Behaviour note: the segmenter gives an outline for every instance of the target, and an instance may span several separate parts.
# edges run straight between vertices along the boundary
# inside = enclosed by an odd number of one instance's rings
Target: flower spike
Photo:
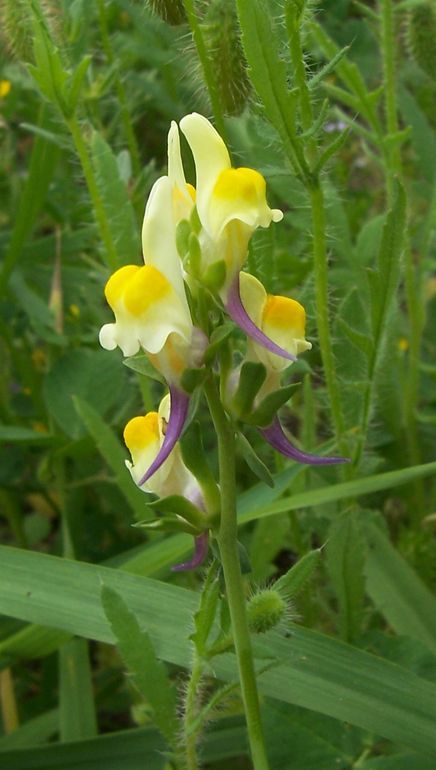
[[[139,487],[146,483],[162,465],[170,454],[180,436],[186,421],[189,405],[189,396],[174,386],[170,386],[170,412],[165,434],[164,440],[156,457],[146,472],[138,482]]]
[[[259,328],[249,316],[242,302],[240,294],[240,279],[238,274],[235,279],[229,290],[227,299],[226,308],[227,312],[234,322],[252,339],[257,343],[271,352],[291,361],[296,361],[297,357],[278,345]]]
[[[193,557],[188,561],[171,566],[171,571],[178,572],[191,570],[195,569],[203,563],[208,553],[208,532],[206,531],[195,538],[195,547]]]
[[[325,457],[308,453],[297,449],[289,440],[285,434],[278,417],[276,417],[270,426],[259,430],[261,434],[272,447],[285,456],[290,458],[299,463],[311,465],[326,465],[343,464],[349,462],[349,458],[331,456]]]

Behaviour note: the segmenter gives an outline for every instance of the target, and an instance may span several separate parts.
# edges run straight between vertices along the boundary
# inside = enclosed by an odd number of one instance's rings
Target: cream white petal
[[[181,261],[177,251],[175,237],[175,225],[172,214],[172,186],[168,176],[163,176],[156,181],[150,193],[146,208],[142,230],[142,239],[144,262],[158,269],[167,279],[176,291],[181,303],[189,314],[184,286]]]
[[[186,138],[193,154],[196,170],[197,208],[200,220],[205,228],[209,229],[209,202],[217,179],[221,172],[231,167],[230,158],[225,143],[213,126],[205,117],[197,113],[193,113],[184,117],[180,122],[180,127]]]

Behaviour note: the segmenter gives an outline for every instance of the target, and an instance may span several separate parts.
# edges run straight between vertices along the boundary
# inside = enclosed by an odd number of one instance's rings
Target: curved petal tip
[[[139,488],[158,470],[165,461],[174,447],[182,432],[187,416],[189,404],[189,396],[176,388],[170,386],[170,414],[163,442],[155,459],[138,483]]]
[[[178,572],[192,570],[201,565],[204,561],[208,552],[208,532],[206,531],[195,538],[195,547],[193,556],[191,560],[177,564],[171,567],[171,571]]]
[[[326,457],[312,454],[298,450],[289,440],[285,434],[278,418],[276,417],[271,425],[267,428],[263,429],[259,429],[264,438],[272,447],[285,456],[290,458],[297,462],[310,465],[329,465],[342,464],[350,462],[349,458],[330,456]]]
[[[229,315],[236,324],[251,338],[257,343],[264,347],[271,352],[291,361],[296,361],[297,357],[279,346],[262,331],[253,321],[247,313],[244,307],[240,296],[239,279],[239,273],[230,288],[227,299],[226,308]]]

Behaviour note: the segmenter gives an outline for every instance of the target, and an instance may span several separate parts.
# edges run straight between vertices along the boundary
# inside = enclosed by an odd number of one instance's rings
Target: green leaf
[[[235,325],[231,322],[225,322],[214,330],[210,338],[210,342],[204,354],[204,360],[206,364],[211,362],[227,338],[231,335],[235,328]]]
[[[115,481],[134,514],[136,519],[142,519],[148,511],[144,494],[135,484],[125,464],[127,453],[114,432],[93,407],[83,399],[73,396],[73,403],[78,414],[95,442],[97,448],[103,458],[114,473]]]
[[[119,365],[119,361],[110,352],[72,349],[58,359],[45,379],[43,391],[47,408],[49,412],[67,435],[74,439],[80,438],[86,433],[83,424],[76,411],[73,401],[73,395],[80,398],[101,414],[105,413],[116,401],[119,396],[123,382],[123,369]]]
[[[158,499],[148,504],[153,513],[157,510],[165,514],[169,513],[173,513],[184,518],[195,527],[203,528],[205,520],[204,513],[188,499],[180,495],[172,495]]]
[[[200,657],[206,656],[207,650],[207,644],[208,638],[215,621],[220,593],[220,581],[217,568],[218,564],[214,560],[209,568],[201,590],[200,601],[198,609],[194,616],[195,631],[190,637],[195,646]]]
[[[273,528],[269,519],[261,519],[256,522],[250,542],[249,551],[250,562],[252,567],[253,579],[257,583],[261,583],[269,579],[278,569],[272,563],[281,550],[286,546],[289,529],[289,518],[284,514],[276,516]]]
[[[106,734],[94,739],[69,743],[55,743],[45,746],[20,747],[16,742],[17,750],[0,751],[0,763],[8,770],[79,770],[151,770],[163,770],[168,767],[168,759],[165,753],[165,745],[157,731],[149,728],[136,728]],[[227,721],[214,725],[202,741],[202,755],[207,762],[237,757],[243,752],[245,729],[239,720]],[[8,743],[4,745],[9,747],[9,740],[22,735],[27,725],[24,725],[7,737]],[[57,712],[49,712],[52,718],[57,716]],[[0,740],[0,747],[5,739]]]
[[[248,361],[243,364],[240,371],[238,386],[231,403],[232,409],[238,418],[243,419],[245,415],[249,416],[252,411],[254,401],[258,392],[266,378],[266,367],[261,363]]]
[[[254,474],[265,483],[272,487],[274,486],[274,481],[268,468],[259,457],[245,436],[239,432],[238,435],[238,441],[243,456],[247,464]]]
[[[151,363],[146,355],[140,354],[140,355],[129,357],[123,360],[123,364],[128,368],[144,376],[146,376],[162,384],[165,384],[165,379],[155,368]]]
[[[406,484],[415,479],[436,474],[436,461],[434,462],[370,476],[334,485],[329,485],[297,494],[268,505],[256,504],[254,494],[252,505],[246,507],[240,512],[239,521],[243,523],[267,516],[308,507],[321,505],[341,500],[370,494],[382,490],[394,488],[399,485]]]
[[[334,521],[329,531],[326,549],[326,564],[339,605],[339,628],[341,636],[344,640],[351,641],[359,634],[364,594],[364,578],[363,574],[365,541],[363,537],[355,515],[351,513],[342,516]]]
[[[365,568],[367,591],[377,607],[397,633],[406,635],[419,640],[432,650],[436,650],[436,600],[414,571],[394,548],[382,532],[373,524],[367,523],[364,528],[369,545]]]
[[[59,729],[59,714],[58,709],[52,709],[41,714],[23,723],[15,730],[11,733],[0,736],[0,763],[4,757],[3,752],[15,749],[24,749],[28,746],[32,747],[31,751],[33,752],[38,744],[45,743],[57,733]]]
[[[260,659],[273,658],[282,663],[264,672],[259,680],[260,690],[266,695],[329,715],[358,726],[418,751],[436,754],[436,736],[434,730],[436,715],[436,686],[399,666],[323,635],[301,627],[290,625],[291,640],[271,631],[268,640],[255,640],[255,652]],[[189,628],[198,603],[198,596],[189,590],[103,567],[21,550],[0,546],[0,612],[31,622],[36,621],[104,642],[113,642],[114,636],[100,606],[99,589],[101,583],[117,592],[130,609],[147,628],[151,639],[161,658],[177,665],[189,666],[191,654],[189,640],[183,630]],[[217,678],[227,682],[235,680],[236,664],[233,654],[214,659],[214,671]]]
[[[241,28],[243,45],[249,68],[250,79],[265,108],[266,114],[283,141],[284,147],[296,171],[308,172],[294,129],[295,103],[295,94],[291,94],[287,85],[287,72],[282,58],[279,52],[272,18],[266,0],[258,0],[255,4],[248,0],[237,0],[237,7]]]
[[[343,48],[335,53],[335,54],[328,63],[321,68],[308,82],[308,88],[311,90],[315,89],[322,81],[325,78],[331,73],[333,72],[339,63],[349,51],[352,46],[348,45]]]
[[[82,58],[80,63],[75,70],[68,84],[68,106],[70,114],[72,115],[76,112],[77,104],[83,84],[85,78],[89,67],[93,57],[89,54]]]
[[[14,425],[0,425],[0,441],[10,443],[51,443],[56,442],[56,436],[49,434]]]
[[[307,582],[312,576],[319,565],[321,558],[321,550],[317,549],[307,553],[299,559],[297,563],[284,575],[277,580],[274,585],[275,590],[279,591],[286,597],[294,597],[302,590]]]
[[[60,736],[62,741],[79,740],[94,737],[97,733],[97,726],[92,687],[91,672],[88,648],[88,642],[84,639],[73,638],[61,647],[59,654],[60,660],[59,707],[59,718]]]
[[[250,424],[253,424],[259,427],[267,427],[271,424],[279,409],[287,403],[295,390],[299,387],[299,383],[293,383],[293,384],[279,388],[266,396],[255,410],[249,417]]]
[[[145,699],[149,702],[153,710],[153,720],[170,745],[174,743],[179,727],[176,710],[176,691],[168,676],[165,667],[158,659],[148,633],[141,629],[135,616],[129,609],[121,596],[113,589],[103,584],[101,595],[102,605],[117,641],[117,646],[124,662],[132,676],[132,680]]]
[[[59,149],[42,136],[37,136],[34,142],[30,159],[27,166],[27,179],[21,190],[17,205],[11,237],[3,261],[2,271],[0,275],[0,295],[3,291],[21,253],[24,245],[32,232],[36,218],[46,197],[55,169],[59,156]],[[38,128],[44,129],[53,127],[47,115],[48,109],[46,105],[40,109],[38,120]]]
[[[116,158],[110,147],[98,132],[94,132],[91,143],[91,154],[98,187],[119,259],[121,264],[136,262],[141,251],[139,232],[134,211],[128,195],[127,189],[121,178]]]

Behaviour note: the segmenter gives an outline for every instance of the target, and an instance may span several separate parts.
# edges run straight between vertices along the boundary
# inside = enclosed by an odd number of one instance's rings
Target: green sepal
[[[291,598],[299,593],[317,568],[321,559],[321,549],[317,549],[311,551],[306,554],[284,575],[277,580],[274,584],[274,589],[285,598]]]
[[[153,531],[176,532],[184,532],[196,537],[202,532],[184,520],[175,515],[169,515],[152,521],[146,520],[131,525],[136,528],[140,528]]]
[[[123,360],[123,365],[142,375],[150,378],[163,384],[166,384],[165,380],[161,374],[157,371],[151,363],[146,355],[140,354],[141,355],[132,356]]]
[[[199,368],[186,368],[181,376],[180,380],[180,384],[182,388],[186,393],[191,394],[193,393],[195,389],[201,385],[206,377],[207,371],[205,367]]]
[[[220,593],[219,566],[219,562],[215,559],[211,564],[207,572],[201,593],[199,606],[197,611],[194,616],[195,631],[189,637],[194,644],[200,657],[204,657],[208,654],[207,641],[213,626],[217,612]]]
[[[185,433],[180,441],[182,456],[184,463],[196,478],[201,488],[208,513],[210,516],[218,515],[220,510],[220,494],[219,489],[209,465],[207,461],[207,454],[204,448],[200,425],[198,421],[194,421],[189,431]]]
[[[261,387],[265,381],[267,373],[266,368],[262,363],[248,361],[243,364],[240,371],[240,375],[237,390],[231,401],[231,409],[234,413],[236,417],[243,420],[246,416],[250,416],[253,410],[253,403]]]
[[[180,495],[171,495],[161,498],[149,504],[149,506],[154,512],[156,510],[165,514],[174,514],[183,518],[200,532],[204,530],[205,520],[204,512],[202,511],[190,501],[186,498]]]
[[[231,335],[235,328],[235,325],[231,322],[224,322],[213,331],[210,337],[210,342],[204,354],[204,360],[206,364],[210,363],[213,359],[220,348],[224,343],[227,338]]]
[[[269,486],[274,488],[274,481],[267,467],[258,456],[246,438],[242,433],[238,433],[238,438],[243,456],[248,466],[258,478]]]
[[[190,224],[187,220],[183,219],[177,224],[176,231],[176,246],[179,256],[183,260],[189,252],[189,240],[191,233],[191,228]]]
[[[243,575],[251,572],[251,564],[247,550],[243,544],[239,541],[237,541],[238,552],[239,556],[241,571]]]
[[[201,247],[197,235],[191,231],[188,242],[189,264],[188,268],[190,274],[197,278],[201,275],[201,266],[202,256]]]
[[[220,260],[211,264],[204,273],[201,280],[203,285],[213,292],[218,292],[224,284],[226,277],[227,268],[224,260]]]
[[[68,94],[67,98],[69,111],[71,115],[75,114],[79,97],[82,89],[83,83],[92,59],[92,55],[86,55],[82,60],[71,77],[68,84]]]
[[[271,424],[278,411],[284,404],[288,402],[295,389],[299,386],[299,382],[283,387],[269,394],[265,397],[257,408],[246,420],[250,424],[260,427],[267,427]]]
[[[201,222],[199,218],[199,217],[196,205],[195,207],[194,205],[191,211],[189,222],[194,233],[199,234],[202,228]]]

